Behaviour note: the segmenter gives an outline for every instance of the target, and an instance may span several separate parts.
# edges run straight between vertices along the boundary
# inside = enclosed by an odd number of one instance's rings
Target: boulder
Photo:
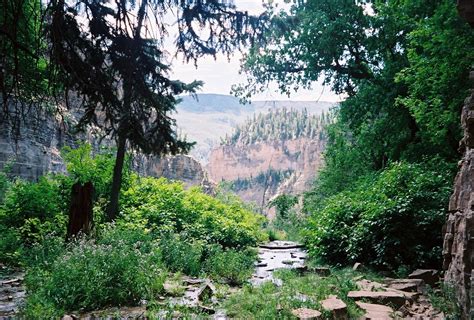
[[[365,303],[357,301],[356,303],[359,307],[365,311],[365,312],[364,316],[360,319],[367,320],[371,319],[384,320],[391,320],[394,310],[390,307],[378,304]]]
[[[440,280],[440,276],[439,271],[432,269],[417,269],[408,276],[409,279],[421,279],[427,284],[431,286],[435,286]]]
[[[421,279],[386,279],[384,282],[387,284],[388,288],[404,291],[409,292],[422,292],[422,288],[425,282]]]
[[[322,300],[320,303],[324,310],[328,311],[332,314],[334,319],[339,320],[344,320],[348,319],[347,310],[347,306],[343,301],[339,299],[335,296],[329,296],[328,299]]]
[[[375,303],[384,304],[391,303],[399,307],[404,305],[407,299],[404,294],[400,293],[401,292],[387,291],[374,292],[372,291],[351,291],[348,293],[348,297],[357,300],[366,300]]]
[[[303,308],[297,308],[299,309],[292,310],[292,314],[298,319],[303,320],[313,320],[320,319],[321,315],[321,312],[318,311],[313,309]]]
[[[199,301],[204,302],[211,301],[212,297],[215,295],[216,289],[214,285],[210,282],[208,281],[198,289],[197,294],[198,299]]]

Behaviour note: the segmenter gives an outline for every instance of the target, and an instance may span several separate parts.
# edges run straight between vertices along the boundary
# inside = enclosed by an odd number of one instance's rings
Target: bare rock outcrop
[[[250,181],[243,187],[232,190],[245,201],[257,203],[263,209],[270,199],[279,194],[299,194],[311,188],[317,172],[323,163],[322,155],[326,141],[302,137],[297,139],[277,141],[258,142],[254,144],[240,144],[221,146],[211,152],[210,160],[207,168],[211,179],[217,182]],[[277,181],[270,178],[258,179],[259,175],[269,174],[269,172],[275,173],[287,173],[288,175],[282,174],[281,179]]]
[[[443,267],[445,271],[445,281],[455,287],[458,300],[460,304],[464,319],[470,319],[470,315],[474,317],[474,313],[471,309],[474,305],[473,297],[474,273],[473,269],[474,263],[474,92],[466,101],[462,113],[462,123],[465,135],[461,143],[462,148],[464,148],[464,156],[460,163],[460,168],[455,180],[454,191],[451,197],[449,207],[449,215],[444,228],[444,237],[443,254],[444,258]]]
[[[33,107],[20,118],[15,119],[15,124],[12,119],[7,117],[0,111],[0,171],[7,167],[9,175],[31,181],[37,180],[40,176],[50,173],[65,172],[66,168],[60,152],[64,146],[75,147],[77,140],[88,141],[97,149],[101,146],[113,146],[114,142],[110,139],[99,139],[99,135],[90,130],[85,133],[77,133],[73,132],[74,122],[74,116],[70,116],[70,121],[65,121],[60,117],[56,117],[47,112],[38,112]],[[134,169],[144,176],[165,177],[170,179],[183,181],[186,186],[202,186],[208,194],[213,192],[213,183],[207,179],[207,175],[200,163],[191,157],[184,155],[179,155],[161,158],[153,156],[146,156],[139,154],[135,154]]]
[[[459,170],[455,180],[454,191],[449,202],[449,215],[444,228],[443,261],[443,267],[445,271],[444,281],[453,286],[461,309],[462,319],[474,319],[474,313],[474,190],[474,90],[471,90],[471,94],[465,101],[462,111],[461,120],[464,136],[460,143],[460,149],[463,153],[463,157],[459,164]],[[474,2],[470,0],[458,0],[457,4],[459,13],[474,28]],[[474,71],[470,72],[470,78],[474,82]]]

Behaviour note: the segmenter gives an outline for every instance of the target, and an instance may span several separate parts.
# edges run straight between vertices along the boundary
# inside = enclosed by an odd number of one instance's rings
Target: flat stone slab
[[[280,250],[290,249],[303,248],[305,247],[301,244],[296,242],[286,241],[273,241],[268,243],[260,245],[259,247],[262,248],[276,250],[282,249]]]
[[[376,320],[388,320],[393,319],[392,315],[394,311],[391,307],[385,306],[384,305],[367,303],[357,301],[356,304],[367,313],[360,319],[367,320],[371,319]]]
[[[421,279],[386,279],[384,282],[387,284],[388,288],[404,291],[409,292],[421,292],[424,281]]]
[[[301,320],[311,320],[320,319],[321,315],[321,312],[318,311],[313,309],[304,308],[300,308],[298,309],[292,310],[292,314],[297,318]]]
[[[409,279],[421,279],[427,284],[431,286],[432,286],[436,285],[439,281],[440,279],[440,275],[438,270],[430,269],[417,269],[408,276]]]
[[[391,303],[397,306],[400,306],[404,305],[407,299],[403,293],[392,291],[382,291],[378,292],[370,291],[351,291],[348,293],[348,297],[357,300],[365,299],[372,302],[382,304]]]
[[[341,300],[335,296],[331,296],[327,299],[323,300],[320,302],[323,309],[332,313],[334,319],[340,320],[344,320],[347,319],[347,305]]]
[[[357,281],[356,284],[359,289],[365,291],[372,291],[384,288],[384,285],[382,284],[377,282],[364,279]]]

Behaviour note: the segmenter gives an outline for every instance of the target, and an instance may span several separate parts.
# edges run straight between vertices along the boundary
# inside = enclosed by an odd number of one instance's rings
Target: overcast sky
[[[216,61],[211,57],[207,57],[199,60],[197,70],[193,63],[187,64],[177,59],[173,61],[173,72],[175,77],[183,81],[188,82],[195,80],[201,80],[205,83],[200,93],[208,93],[229,94],[233,84],[241,83],[245,82],[245,75],[238,75],[240,54],[236,54],[229,60],[223,56],[218,56]],[[300,90],[289,98],[285,95],[280,94],[274,90],[270,90],[251,99],[256,100],[296,100],[315,101],[320,97],[319,101],[328,101],[335,102],[340,101],[340,98],[331,92],[329,88],[324,88],[319,84],[315,84],[312,90]],[[261,0],[235,0],[235,4],[239,10],[247,11],[252,14],[259,14],[263,9]],[[277,0],[274,2],[283,2],[283,0]]]

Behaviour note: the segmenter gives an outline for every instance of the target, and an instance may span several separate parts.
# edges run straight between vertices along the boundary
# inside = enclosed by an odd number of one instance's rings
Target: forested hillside
[[[307,108],[301,111],[292,109],[280,108],[282,109],[270,109],[268,113],[260,113],[249,119],[244,123],[236,126],[232,135],[224,137],[221,142],[222,145],[241,144],[247,145],[267,141],[283,141],[305,137],[311,139],[324,140],[324,128],[331,120],[331,114],[323,112],[319,115],[314,115],[308,114]]]

